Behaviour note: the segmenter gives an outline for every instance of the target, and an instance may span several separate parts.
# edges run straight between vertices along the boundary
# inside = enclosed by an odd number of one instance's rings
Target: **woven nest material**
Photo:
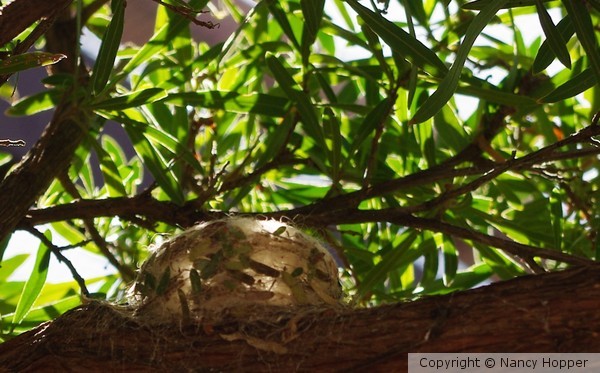
[[[249,218],[230,218],[197,225],[159,246],[141,267],[138,277],[129,292],[129,303],[135,307],[135,315],[148,321],[161,323],[179,320],[209,321],[213,322],[221,320],[225,317],[251,317],[254,313],[285,308],[320,306],[342,306],[342,291],[338,279],[338,270],[333,258],[327,249],[315,239],[288,224],[272,220],[260,220]]]

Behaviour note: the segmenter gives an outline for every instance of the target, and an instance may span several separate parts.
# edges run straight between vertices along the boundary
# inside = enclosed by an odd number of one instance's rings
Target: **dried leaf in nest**
[[[291,309],[302,306],[341,306],[342,291],[338,281],[338,271],[333,258],[327,249],[319,242],[291,225],[273,220],[261,220],[249,218],[230,218],[197,225],[159,246],[142,266],[137,279],[129,293],[129,302],[136,308],[135,315],[148,322],[157,323],[190,320],[214,323],[226,317],[247,318],[272,310]]]

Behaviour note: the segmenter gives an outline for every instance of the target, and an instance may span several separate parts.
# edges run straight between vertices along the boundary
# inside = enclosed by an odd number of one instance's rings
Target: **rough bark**
[[[375,308],[342,311],[314,310],[241,322],[231,321],[216,325],[165,325],[150,327],[99,303],[89,303],[37,328],[0,345],[0,366],[8,372],[77,371],[253,371],[406,371],[407,352],[600,352],[600,314],[597,307],[600,294],[600,266],[576,268],[548,274],[527,276],[468,291]]]
[[[52,119],[39,140],[19,164],[0,184],[0,241],[11,233],[37,199],[46,189],[57,175],[68,167],[76,148],[81,142],[87,130],[87,114],[68,98],[69,92],[66,92],[64,100],[57,108]],[[58,13],[71,3],[71,0],[50,1],[42,0],[18,0],[10,3],[0,9],[0,45],[5,44],[36,21],[50,17],[56,17]],[[50,41],[60,38],[61,32],[65,27],[63,22],[56,23],[47,31],[48,51],[65,54],[70,62],[60,71],[73,73],[77,62],[71,44],[55,43]],[[71,35],[75,31],[71,28]]]
[[[46,0],[16,0],[0,7],[0,47],[11,41],[31,25],[35,22],[48,17],[63,9],[70,4],[73,0],[54,0],[50,1]]]

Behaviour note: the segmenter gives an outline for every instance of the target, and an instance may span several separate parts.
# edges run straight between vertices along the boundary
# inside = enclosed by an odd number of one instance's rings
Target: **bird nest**
[[[217,323],[227,318],[250,319],[258,315],[281,312],[286,310],[343,306],[341,287],[338,280],[338,270],[332,255],[319,241],[288,224],[273,220],[260,220],[249,218],[230,218],[197,225],[157,247],[140,269],[138,277],[128,293],[129,304],[135,309],[133,316],[147,323],[165,323],[187,321],[206,323]]]

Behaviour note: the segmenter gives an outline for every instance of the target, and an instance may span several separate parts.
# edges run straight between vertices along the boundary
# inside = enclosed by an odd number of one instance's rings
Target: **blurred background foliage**
[[[91,127],[66,174],[58,177],[38,200],[35,209],[49,211],[45,218],[26,229],[39,239],[39,247],[30,248],[31,254],[3,255],[11,237],[5,237],[0,252],[0,304],[2,338],[7,339],[81,303],[81,290],[93,297],[117,302],[152,244],[186,227],[184,223],[133,204],[140,197],[170,202],[167,207],[202,219],[230,214],[251,214],[295,221],[326,241],[337,257],[349,300],[362,307],[466,289],[489,282],[596,260],[599,256],[598,149],[593,138],[600,104],[599,2],[595,0],[361,1],[322,0],[256,1],[247,10],[231,0],[168,0],[160,1],[151,38],[140,45],[122,43],[126,1],[79,0],[70,6],[83,28],[78,37],[100,47],[84,45],[82,54],[90,72],[87,81],[62,72],[44,78],[44,90],[14,100],[12,79],[1,90],[10,106],[5,115],[28,116],[57,108],[64,96],[78,97]],[[103,256],[113,274],[97,276],[86,273],[74,258],[69,269],[77,281],[52,284],[47,275],[51,255],[73,255],[80,250]],[[45,53],[43,36],[28,55],[9,56],[14,45],[5,45],[0,74],[9,74],[58,62],[62,56]],[[238,26],[225,42],[212,45],[194,40],[190,30],[212,33],[222,17],[232,17]],[[57,206],[74,205],[85,200],[98,200],[85,214],[68,219],[53,214]],[[525,38],[530,31],[517,25],[522,16],[541,26],[543,33],[537,38]],[[30,255],[36,263],[25,281],[13,276]],[[103,129],[108,122],[118,123],[126,132],[126,139],[116,139]],[[104,200],[121,205],[112,215],[101,207]],[[1,152],[0,163],[10,165],[11,155]]]

